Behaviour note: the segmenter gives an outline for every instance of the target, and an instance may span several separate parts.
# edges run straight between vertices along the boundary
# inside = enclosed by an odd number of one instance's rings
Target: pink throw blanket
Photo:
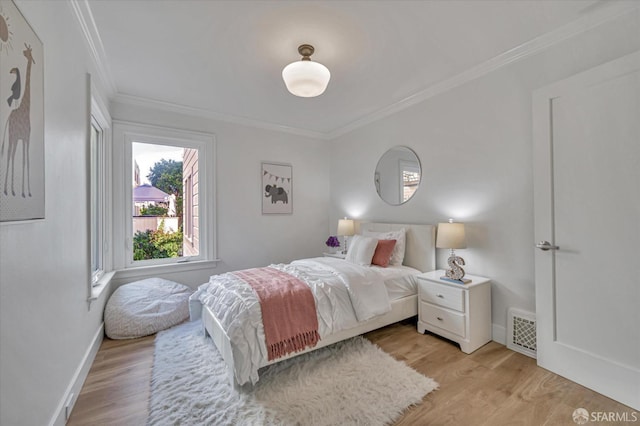
[[[310,288],[303,282],[294,276],[270,267],[264,267],[231,272],[251,286],[258,296],[261,308],[269,361],[279,358],[293,352],[297,352],[309,347],[314,347],[320,339],[315,302]]]

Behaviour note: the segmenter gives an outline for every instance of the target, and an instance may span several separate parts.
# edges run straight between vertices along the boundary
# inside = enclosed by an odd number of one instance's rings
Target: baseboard
[[[104,336],[104,323],[101,324],[94,337],[74,375],[57,408],[53,418],[49,424],[51,426],[62,426],[66,424],[67,420],[67,411],[69,416],[76,401],[103,340]]]
[[[506,345],[506,328],[502,326],[496,324],[492,324],[492,340],[503,345]]]

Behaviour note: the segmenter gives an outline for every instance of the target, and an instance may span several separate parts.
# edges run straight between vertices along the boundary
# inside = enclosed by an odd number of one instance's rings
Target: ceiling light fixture
[[[303,44],[298,47],[298,52],[302,55],[302,59],[286,66],[282,72],[282,77],[289,92],[296,96],[303,97],[313,97],[321,95],[325,90],[330,79],[330,72],[327,67],[317,62],[312,62],[310,57],[314,52],[314,47],[308,44]]]

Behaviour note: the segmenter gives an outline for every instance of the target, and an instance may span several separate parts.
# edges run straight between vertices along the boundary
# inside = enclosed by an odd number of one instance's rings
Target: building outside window
[[[198,150],[192,149],[185,149],[183,168],[185,195],[183,200],[184,218],[184,242],[183,247],[185,256],[197,256],[199,251],[199,233],[198,202]]]

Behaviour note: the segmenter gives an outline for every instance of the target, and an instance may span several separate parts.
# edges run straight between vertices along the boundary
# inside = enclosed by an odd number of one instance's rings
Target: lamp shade
[[[337,234],[339,236],[353,236],[355,233],[354,221],[350,219],[340,219],[338,223]]]
[[[327,67],[317,62],[313,62],[310,60],[301,60],[290,64],[285,67],[282,72],[282,76],[288,91],[294,95],[301,97],[313,97],[321,95],[325,90],[330,79],[330,72]]]
[[[464,224],[462,223],[439,223],[437,233],[436,246],[437,248],[456,249],[462,249],[466,248],[466,240]]]

